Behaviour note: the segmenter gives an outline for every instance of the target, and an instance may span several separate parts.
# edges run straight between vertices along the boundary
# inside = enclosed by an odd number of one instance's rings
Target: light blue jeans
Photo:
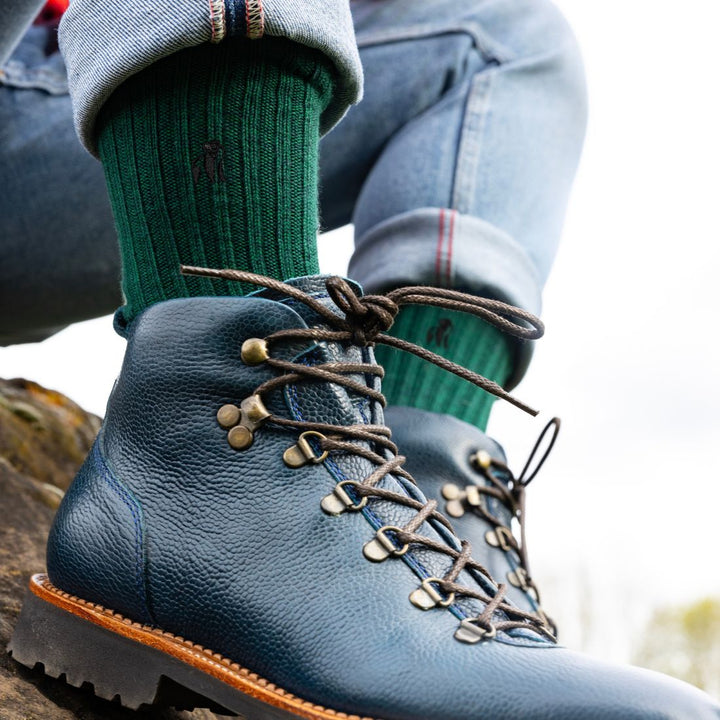
[[[43,0],[3,0],[0,9],[0,67],[5,63],[20,40],[24,32],[40,9],[43,4]]]
[[[321,204],[323,225],[329,229],[353,221],[357,244],[348,272],[371,292],[403,284],[445,285],[497,297],[538,313],[541,291],[555,255],[568,196],[581,149],[586,120],[586,96],[581,62],[575,39],[556,7],[544,0],[352,0],[352,23],[345,0],[263,1],[261,18],[240,12],[241,0],[178,0],[172,18],[147,15],[140,0],[111,5],[93,0],[74,0],[61,28],[61,43],[66,60],[77,129],[87,149],[94,152],[94,120],[102,103],[122,80],[159,57],[190,45],[235,35],[282,34],[326,51],[338,70],[339,90],[323,126],[327,132],[358,98],[362,82],[357,48],[365,77],[365,98],[321,141]],[[15,123],[12,138],[0,129],[0,154],[5,155],[9,144],[22,145],[22,162],[31,168],[47,162],[48,139],[43,127],[62,121],[64,131],[53,170],[66,198],[51,208],[67,231],[53,236],[55,264],[67,268],[74,262],[63,252],[85,228],[82,208],[97,208],[105,228],[92,228],[100,256],[118,258],[106,249],[113,234],[99,164],[65,139],[71,122],[68,97],[51,110],[46,88],[30,89],[16,66],[15,77],[0,88],[0,121],[4,127],[22,97],[28,109],[23,123]],[[21,179],[24,167],[16,160],[10,164],[0,159],[0,183],[24,185],[31,200],[9,204],[10,215],[28,214],[32,237],[16,240],[43,254],[50,241],[32,221],[32,208],[41,191]],[[24,65],[27,73],[42,69],[60,76],[55,58],[37,60],[38,66]],[[7,255],[0,240],[0,288],[7,285]],[[0,289],[0,338],[8,324]],[[89,315],[112,309],[94,304],[86,298]],[[59,314],[47,326],[79,319]],[[256,8],[260,0],[249,0],[244,10]],[[15,56],[34,40],[27,36]],[[118,277],[115,265],[105,279]],[[210,23],[208,6],[218,12]],[[524,361],[517,367],[516,380],[524,370]],[[74,283],[80,297],[83,283]],[[0,238],[9,236],[0,225]],[[24,226],[15,224],[11,236]]]

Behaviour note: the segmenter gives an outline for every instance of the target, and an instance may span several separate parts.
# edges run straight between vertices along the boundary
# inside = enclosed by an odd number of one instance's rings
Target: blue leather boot
[[[451,531],[433,501],[427,501],[402,467],[383,420],[378,368],[370,344],[382,341],[399,303],[429,301],[422,292],[360,298],[358,289],[339,279],[305,278],[287,285],[230,270],[224,274],[271,288],[252,297],[177,299],[151,307],[124,329],[129,347],[96,444],[61,506],[48,544],[48,576],[35,576],[10,647],[16,659],[76,685],[90,682],[100,697],[121,699],[128,708],[153,703],[183,707],[206,706],[256,720],[379,718],[387,720],[718,720],[720,708],[699,690],[649,672],[608,666],[559,647],[536,616],[513,605]]]
[[[546,426],[520,475],[515,478],[507,467],[505,453],[498,443],[474,426],[451,416],[409,407],[390,406],[385,410],[385,420],[392,430],[393,438],[407,458],[405,465],[426,497],[437,500],[440,509],[449,517],[458,535],[472,543],[474,557],[481,562],[499,582],[507,583],[507,597],[522,609],[539,615],[556,636],[555,625],[541,608],[539,591],[530,573],[524,529],[525,489],[542,465],[553,445],[559,429],[559,420],[555,419]],[[512,529],[512,520],[517,520],[520,531],[517,538]],[[544,454],[535,462],[536,453],[542,449]]]

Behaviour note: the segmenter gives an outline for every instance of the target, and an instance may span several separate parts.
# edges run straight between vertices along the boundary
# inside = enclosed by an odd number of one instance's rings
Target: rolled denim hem
[[[520,245],[500,229],[476,217],[441,208],[422,208],[401,214],[379,224],[356,240],[356,249],[350,261],[349,276],[360,283],[367,292],[378,292],[401,286],[424,285],[453,288],[501,300],[538,314],[541,308],[541,286],[532,262]],[[511,388],[518,384],[527,370],[533,351],[533,343],[519,341],[513,374],[506,386]]]
[[[257,39],[265,35],[283,37],[324,52],[337,69],[336,86],[333,98],[321,118],[321,134],[327,133],[342,118],[351,104],[359,101],[362,93],[362,69],[347,0],[177,0],[169,11],[164,13],[140,0],[125,0],[119,4],[98,3],[94,0],[74,0],[65,14],[59,30],[59,42],[68,70],[69,91],[72,97],[75,125],[79,138],[88,151],[97,156],[95,124],[100,109],[116,88],[133,75],[157,61],[180,50],[207,42],[217,43],[230,36]]]

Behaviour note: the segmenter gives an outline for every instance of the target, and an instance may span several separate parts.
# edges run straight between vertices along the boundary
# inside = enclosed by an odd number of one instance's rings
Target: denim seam
[[[357,38],[357,43],[359,48],[405,41],[447,34],[463,34],[469,36],[472,40],[474,45],[484,58],[502,64],[516,59],[516,53],[507,47],[491,38],[478,23],[470,22],[462,25],[454,23],[443,25],[424,23],[413,25],[397,30],[387,30],[382,32],[363,34],[359,32]]]
[[[54,95],[68,94],[67,78],[54,71],[43,68],[31,69],[27,66],[17,61],[10,61],[0,69],[0,84],[21,89],[31,89],[44,90]]]
[[[465,214],[470,214],[472,209],[472,198],[475,192],[483,138],[494,72],[476,73],[472,79],[463,119],[452,191],[452,207]]]
[[[222,41],[226,34],[226,26],[225,5],[224,0],[208,0],[209,6],[209,18],[211,33],[210,42],[216,44]]]
[[[246,31],[248,39],[258,39],[262,37],[264,32],[264,14],[262,0],[246,0]]]
[[[135,552],[136,588],[145,610],[150,617],[150,612],[148,607],[143,550],[144,541],[142,525],[141,511],[136,500],[112,474],[103,459],[98,446],[94,446],[93,457],[94,463],[99,471],[101,476],[111,490],[115,492],[129,510],[133,519],[135,533]]]

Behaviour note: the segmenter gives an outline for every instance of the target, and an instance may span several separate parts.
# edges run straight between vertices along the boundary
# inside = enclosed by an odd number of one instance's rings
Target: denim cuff
[[[423,208],[398,215],[377,225],[356,240],[356,249],[350,262],[349,276],[358,281],[368,293],[378,292],[401,286],[421,285],[452,288],[510,303],[538,315],[541,307],[541,284],[532,262],[520,245],[500,229],[476,217],[441,208]],[[531,342],[519,341],[513,374],[505,387],[511,388],[517,385],[524,375],[532,356],[533,346]]]
[[[95,121],[102,106],[118,86],[131,76],[160,59],[180,50],[207,42],[217,43],[228,37],[260,38],[264,35],[284,37],[324,52],[337,69],[337,82],[333,98],[321,118],[321,133],[326,133],[343,117],[350,105],[358,101],[362,93],[362,72],[348,0],[178,0],[165,8],[150,6],[143,0],[124,0],[120,3],[99,3],[95,0],[74,0],[65,14],[59,30],[59,42],[67,67],[76,128],[81,141],[88,151],[97,156]]]

